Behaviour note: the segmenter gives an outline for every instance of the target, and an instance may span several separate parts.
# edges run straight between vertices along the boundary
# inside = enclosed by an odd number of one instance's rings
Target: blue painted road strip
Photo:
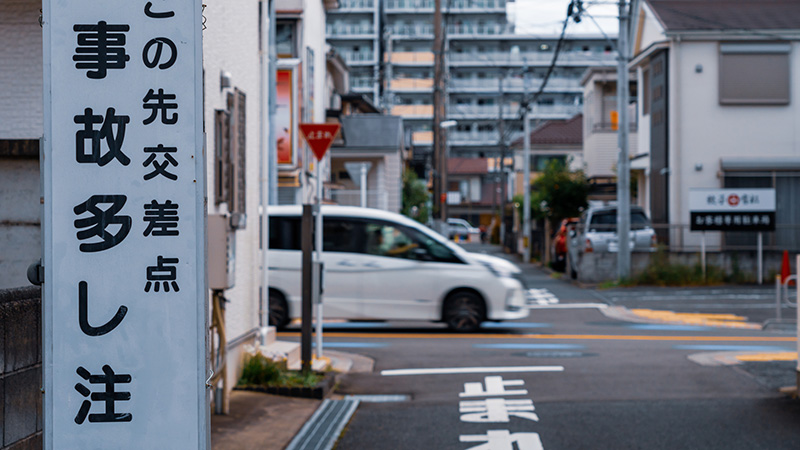
[[[584,349],[584,345],[562,344],[541,344],[519,343],[500,343],[498,344],[474,344],[472,347],[482,349],[507,349],[530,350],[555,350],[578,349]]]
[[[546,323],[536,323],[514,322],[486,322],[481,325],[482,328],[495,329],[511,329],[534,328],[548,328],[553,325]]]

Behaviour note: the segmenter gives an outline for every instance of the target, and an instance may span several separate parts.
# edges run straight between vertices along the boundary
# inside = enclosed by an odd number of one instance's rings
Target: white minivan
[[[441,321],[456,331],[471,331],[477,329],[483,321],[513,320],[528,316],[520,270],[513,264],[501,258],[467,252],[432,230],[402,215],[375,209],[339,206],[322,206],[323,222],[324,304],[326,318],[352,319]],[[269,278],[270,324],[282,327],[301,314],[302,273],[301,268],[301,206],[269,206]]]

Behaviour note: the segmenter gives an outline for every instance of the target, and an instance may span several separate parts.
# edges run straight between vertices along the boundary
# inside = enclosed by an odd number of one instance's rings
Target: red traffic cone
[[[786,250],[784,250],[783,254],[781,272],[781,280],[782,284],[791,274],[791,271],[789,259],[789,252]],[[790,286],[794,286],[794,282],[790,282]]]

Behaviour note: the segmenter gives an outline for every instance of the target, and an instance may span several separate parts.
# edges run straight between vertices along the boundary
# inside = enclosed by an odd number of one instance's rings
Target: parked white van
[[[394,320],[425,320],[445,322],[452,330],[473,331],[485,320],[495,321],[524,318],[529,314],[519,268],[505,260],[487,255],[469,253],[432,230],[404,216],[377,209],[337,206],[322,206],[323,221],[324,305],[326,318]],[[301,206],[269,206],[269,278],[270,324],[282,327],[301,314],[302,273],[301,266]]]

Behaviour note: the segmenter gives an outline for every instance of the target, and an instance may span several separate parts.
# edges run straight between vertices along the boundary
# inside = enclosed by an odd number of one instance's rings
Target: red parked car
[[[563,219],[553,238],[552,251],[552,257],[551,264],[553,269],[559,271],[563,272],[566,266],[567,248],[567,242],[569,231],[571,228],[575,227],[579,220],[579,218],[566,218],[568,219]]]

